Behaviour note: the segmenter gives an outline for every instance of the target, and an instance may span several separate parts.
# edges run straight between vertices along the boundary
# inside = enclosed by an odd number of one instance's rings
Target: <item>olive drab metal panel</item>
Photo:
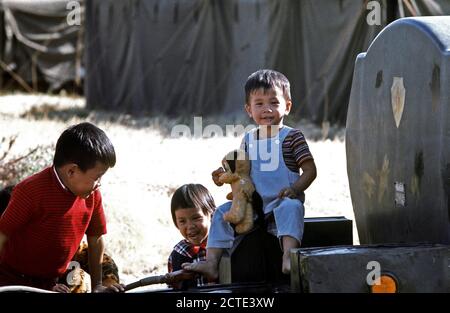
[[[348,112],[346,136],[347,167],[351,196],[361,244],[415,242],[450,243],[449,197],[450,181],[450,116],[449,112],[450,80],[450,17],[401,18],[387,26],[373,41],[366,53],[361,53],[356,60]]]

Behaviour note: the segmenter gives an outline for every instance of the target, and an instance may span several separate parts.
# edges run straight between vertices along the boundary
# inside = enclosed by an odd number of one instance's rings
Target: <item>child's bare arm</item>
[[[91,277],[91,281],[92,291],[95,292],[98,286],[102,286],[102,269],[101,265],[104,249],[104,245],[103,240],[101,236],[87,236],[88,245],[88,249],[89,273]]]
[[[298,198],[301,192],[302,192],[308,188],[317,176],[317,172],[315,164],[312,158],[311,160],[307,160],[303,162],[301,166],[302,174],[299,178],[293,185],[292,187],[282,189],[279,194],[279,198],[285,197],[294,198]]]
[[[114,284],[109,287],[103,286],[102,281],[102,261],[104,250],[104,244],[102,236],[87,236],[88,246],[88,255],[89,267],[91,279],[92,292],[123,292],[124,290],[122,285],[118,284]]]

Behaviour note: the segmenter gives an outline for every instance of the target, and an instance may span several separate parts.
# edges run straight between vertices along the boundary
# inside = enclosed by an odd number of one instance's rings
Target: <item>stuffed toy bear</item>
[[[242,150],[233,150],[226,155],[222,161],[225,171],[219,178],[219,182],[230,184],[231,186],[232,192],[227,195],[227,199],[232,200],[232,205],[230,210],[224,214],[224,220],[235,225],[235,229],[236,233],[241,234],[251,230],[254,222],[253,217],[252,196],[255,191],[255,188],[250,177],[250,161],[248,155]]]

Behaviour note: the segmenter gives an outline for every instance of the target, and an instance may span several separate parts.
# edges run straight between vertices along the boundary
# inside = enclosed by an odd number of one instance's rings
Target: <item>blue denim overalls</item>
[[[296,239],[300,242],[303,235],[304,223],[304,208],[303,204],[300,200],[296,199],[285,198],[279,199],[278,194],[281,189],[292,186],[299,177],[299,174],[288,169],[284,161],[282,149],[282,143],[292,128],[285,126],[280,129],[279,135],[266,139],[256,140],[256,129],[246,133],[244,138],[248,151],[251,162],[251,177],[257,191],[263,199],[263,211],[266,216],[272,212],[275,220],[276,227],[275,231],[267,230],[279,238],[288,235]],[[227,202],[217,208],[214,214],[209,234],[207,247],[220,248],[229,248],[233,247],[234,237],[234,231],[230,224],[223,220],[223,214],[231,208],[231,202]]]

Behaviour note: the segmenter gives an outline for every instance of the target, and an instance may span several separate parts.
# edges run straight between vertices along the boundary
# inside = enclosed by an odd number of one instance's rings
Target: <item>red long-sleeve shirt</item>
[[[50,167],[24,180],[14,188],[10,202],[5,212],[0,218],[0,232],[6,235],[8,239],[0,256],[0,262],[23,274],[35,277],[46,278],[53,278],[63,274],[76,251],[85,233],[89,235],[102,235],[106,233],[106,223],[103,210],[101,194],[97,189],[89,198],[83,199],[74,195],[63,187],[59,181],[53,169]]]

